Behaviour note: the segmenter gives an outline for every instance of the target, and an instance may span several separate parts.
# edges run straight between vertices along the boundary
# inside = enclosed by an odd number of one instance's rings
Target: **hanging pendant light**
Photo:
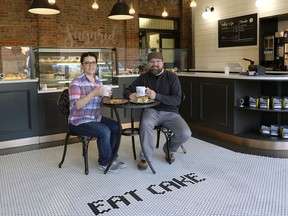
[[[109,16],[108,17],[109,19],[118,20],[125,20],[132,19],[135,17],[129,13],[129,8],[127,4],[126,5],[125,0],[118,0],[116,4],[113,7],[111,11]]]
[[[55,3],[57,1],[52,1],[51,4],[47,1],[49,0],[32,0],[32,2],[28,11],[31,13],[42,15],[52,15],[59,14],[60,12],[60,11]]]
[[[168,15],[168,13],[165,6],[164,9],[162,13],[162,17],[166,18]]]
[[[133,8],[133,4],[131,3],[130,5],[129,14],[134,15],[135,13],[135,9]]]
[[[92,5],[92,9],[94,10],[98,10],[99,8],[99,6],[97,2],[95,1],[97,0],[95,0],[93,4]]]
[[[48,0],[48,3],[52,5],[56,3],[56,0]]]
[[[195,0],[192,0],[190,4],[190,7],[193,8],[197,7],[197,4]]]

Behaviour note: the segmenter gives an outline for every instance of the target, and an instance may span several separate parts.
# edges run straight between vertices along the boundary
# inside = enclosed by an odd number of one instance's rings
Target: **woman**
[[[69,120],[69,129],[73,132],[86,136],[95,137],[97,138],[97,145],[99,154],[98,161],[99,165],[98,166],[100,170],[105,170],[115,154],[117,150],[117,146],[120,141],[120,133],[121,127],[118,122],[101,115],[101,109],[100,105],[104,92],[103,84],[95,73],[97,68],[97,56],[93,52],[82,53],[80,62],[82,67],[83,73],[72,81],[69,87],[70,109]],[[110,167],[109,172],[119,172],[118,168],[125,168],[126,164],[116,158]],[[110,91],[109,96],[112,96],[112,91]]]

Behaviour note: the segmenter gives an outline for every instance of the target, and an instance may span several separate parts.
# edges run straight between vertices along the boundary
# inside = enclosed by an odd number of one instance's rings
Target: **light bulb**
[[[257,0],[255,3],[255,4],[257,8],[261,8],[265,6],[266,6],[266,1],[264,0]]]
[[[191,9],[192,8],[195,8],[197,6],[197,2],[196,4],[195,0],[192,0],[190,4]]]
[[[164,18],[168,16],[168,11],[167,13],[165,6],[164,9],[162,13],[162,17],[164,17]]]
[[[99,6],[96,1],[92,4],[92,6],[93,10],[97,10],[99,7]]]
[[[206,9],[202,14],[202,18],[204,19],[208,19],[210,15],[210,11],[209,13]]]
[[[54,5],[56,2],[56,0],[48,0],[48,2],[49,4]]]
[[[209,19],[211,15],[214,10],[214,7],[210,7],[206,6],[205,10],[202,14],[202,18],[205,19]]]
[[[133,7],[132,3],[131,3],[129,11],[129,14],[134,15],[135,13],[135,9]]]

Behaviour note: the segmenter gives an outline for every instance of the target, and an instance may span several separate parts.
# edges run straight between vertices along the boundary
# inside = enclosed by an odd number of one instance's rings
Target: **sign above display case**
[[[229,47],[242,46],[246,46],[257,45],[257,14],[250,14],[252,15],[248,15],[236,17],[220,20],[218,20],[218,47],[220,48]]]

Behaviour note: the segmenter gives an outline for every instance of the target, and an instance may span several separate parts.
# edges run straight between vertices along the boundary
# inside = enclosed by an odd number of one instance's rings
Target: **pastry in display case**
[[[107,48],[84,49],[80,48],[71,49],[69,48],[34,48],[35,64],[36,73],[39,80],[39,90],[62,89],[68,87],[69,83],[76,77],[80,75],[82,71],[80,62],[81,54],[85,52],[92,52],[96,53],[98,59],[97,68],[95,72],[99,77],[103,84],[112,84],[112,53],[111,49]]]
[[[30,79],[31,73],[31,48],[29,47],[13,46],[3,46],[1,47],[0,66],[0,80],[25,80]]]

